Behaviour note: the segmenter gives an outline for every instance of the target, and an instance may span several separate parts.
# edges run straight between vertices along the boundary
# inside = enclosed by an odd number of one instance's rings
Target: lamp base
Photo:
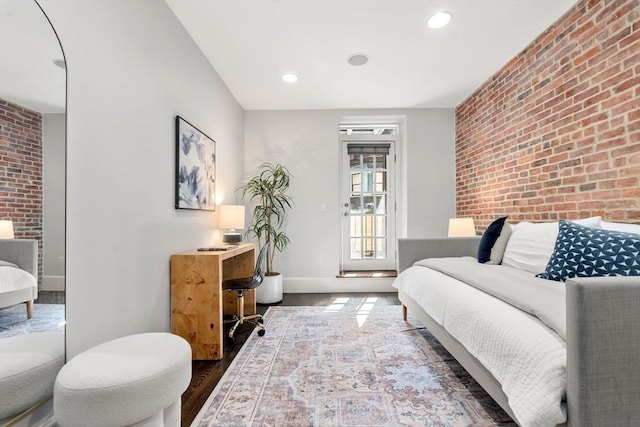
[[[242,234],[240,233],[223,233],[223,239],[222,237],[223,243],[232,244],[238,244],[242,242]]]

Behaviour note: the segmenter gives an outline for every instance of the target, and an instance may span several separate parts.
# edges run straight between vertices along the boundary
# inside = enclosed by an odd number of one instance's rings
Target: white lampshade
[[[230,232],[223,234],[223,242],[228,243],[240,243],[242,240],[242,236],[240,233],[236,233],[235,230],[242,229],[245,227],[245,206],[241,205],[219,205],[218,228],[226,230],[230,230]]]
[[[220,205],[219,208],[219,229],[243,229],[245,226],[245,206],[241,205]]]
[[[469,217],[470,218],[453,218],[449,219],[448,237],[455,237],[474,236],[476,235],[475,226],[473,218]]]
[[[12,239],[15,237],[14,232],[13,224],[12,220],[0,220],[0,239]]]

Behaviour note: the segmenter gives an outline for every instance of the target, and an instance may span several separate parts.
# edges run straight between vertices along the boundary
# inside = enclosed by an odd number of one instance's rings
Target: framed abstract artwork
[[[215,141],[210,138],[180,116],[176,116],[176,173],[175,208],[180,209],[208,210],[215,211]]]

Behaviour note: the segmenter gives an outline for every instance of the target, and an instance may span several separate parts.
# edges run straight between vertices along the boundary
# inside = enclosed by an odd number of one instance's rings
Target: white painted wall
[[[408,134],[409,141],[405,158],[407,178],[407,207],[406,211],[408,228],[407,233],[404,237],[447,237],[448,219],[455,216],[455,114],[454,109],[431,109],[427,110],[418,110],[412,120],[408,120]]]
[[[43,267],[42,290],[64,291],[65,261],[65,136],[65,114],[44,114],[42,118],[43,164]]]
[[[400,162],[399,178],[405,183],[399,202],[399,237],[433,237],[446,235],[448,218],[455,214],[455,188],[454,111],[450,109],[412,109],[408,110],[324,110],[302,111],[246,111],[245,116],[245,179],[253,176],[259,164],[266,161],[284,163],[294,176],[290,192],[296,204],[288,219],[286,229],[292,244],[275,258],[275,268],[284,274],[284,292],[314,292],[390,290],[390,280],[366,281],[335,279],[339,269],[340,222],[339,177],[339,148],[338,125],[346,117],[400,117],[405,121],[405,139]],[[323,259],[323,266],[316,265],[317,256]],[[326,212],[320,212],[320,204],[326,204]]]
[[[359,285],[331,282],[338,269],[339,220],[338,213],[338,122],[349,116],[402,116],[406,118],[406,145],[403,158],[406,193],[401,207],[406,205],[406,234],[413,237],[445,235],[447,219],[455,213],[454,122],[453,110],[254,111],[245,113],[163,1],[95,0],[91,2],[39,0],[61,39],[68,66],[67,191],[67,342],[68,358],[97,343],[132,333],[170,330],[169,254],[211,243],[216,237],[213,213],[174,210],[174,117],[178,113],[217,141],[217,161],[218,203],[236,202],[234,191],[263,161],[284,162],[296,176],[291,189],[296,205],[287,225],[293,244],[275,261],[291,285],[286,291],[320,291]],[[315,266],[317,255],[324,259],[323,266]],[[325,203],[328,211],[320,213],[320,203]]]
[[[243,176],[243,111],[222,81],[164,2],[155,0],[94,0],[89,2],[54,0],[39,0],[58,34],[66,56],[68,72],[67,185],[67,356],[72,357],[87,348],[110,339],[134,333],[170,330],[170,295],[169,258],[171,254],[211,243],[215,226],[213,213],[198,211],[178,211],[174,209],[174,118],[178,113],[217,141],[217,179],[220,202],[233,202],[233,192]]]

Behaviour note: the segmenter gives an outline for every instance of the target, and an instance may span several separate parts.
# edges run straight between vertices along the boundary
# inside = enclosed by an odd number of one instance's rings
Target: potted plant
[[[251,223],[247,229],[246,233],[257,238],[259,246],[267,246],[265,269],[265,279],[262,285],[256,288],[256,302],[270,304],[282,301],[282,275],[273,269],[273,262],[276,252],[281,252],[291,241],[282,229],[287,211],[292,207],[292,199],[287,193],[289,186],[291,175],[288,169],[280,164],[263,163],[259,168],[259,174],[240,187],[243,199],[248,198],[249,203],[254,203]]]

